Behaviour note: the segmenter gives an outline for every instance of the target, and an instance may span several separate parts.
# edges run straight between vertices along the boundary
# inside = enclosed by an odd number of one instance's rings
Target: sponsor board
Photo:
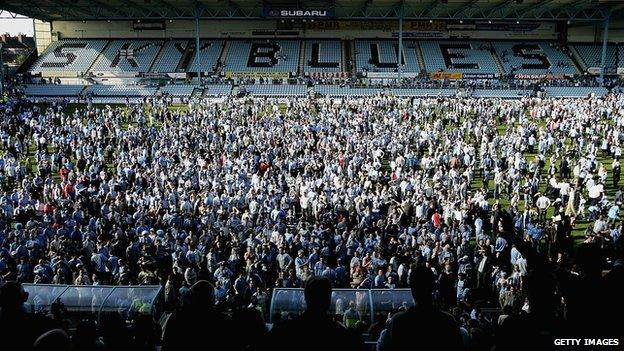
[[[397,21],[369,21],[329,20],[322,20],[320,21],[308,22],[304,24],[306,29],[321,30],[378,30],[397,31],[399,27]],[[406,31],[445,31],[445,23],[441,21],[435,21],[431,22],[427,21],[404,21],[403,30]]]
[[[450,79],[454,80],[461,79],[463,78],[463,74],[459,72],[433,72],[429,74],[431,79],[443,80],[444,79]]]
[[[282,9],[266,8],[262,11],[265,17],[280,18],[329,18],[334,17],[334,12],[330,9]]]
[[[493,79],[497,77],[497,75],[496,74],[482,73],[463,73],[463,79]]]
[[[225,71],[225,77],[228,78],[236,77],[241,78],[287,78],[290,76],[289,72],[243,72]]]
[[[368,78],[387,79],[397,79],[398,77],[398,73],[396,72],[364,72],[366,77]],[[417,76],[419,72],[402,72],[401,75],[402,78],[413,78]]]
[[[557,79],[562,79],[566,77],[566,75],[560,74],[515,74],[514,77],[516,79],[539,80],[542,79],[552,80]]]
[[[328,78],[348,78],[350,73],[346,72],[306,72],[305,75],[311,78],[317,79]]]
[[[407,32],[403,32],[403,38],[442,38],[444,37],[444,33],[439,31],[409,31]],[[393,38],[398,38],[399,34],[398,32],[393,32],[392,35]]]

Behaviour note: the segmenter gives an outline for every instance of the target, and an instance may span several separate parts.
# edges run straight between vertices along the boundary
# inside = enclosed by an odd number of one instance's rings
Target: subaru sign
[[[280,18],[330,18],[334,16],[333,10],[313,9],[267,9],[265,8],[263,12],[265,17]]]

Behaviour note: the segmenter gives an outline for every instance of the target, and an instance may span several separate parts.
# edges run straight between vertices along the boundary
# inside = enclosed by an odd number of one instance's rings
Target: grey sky
[[[8,33],[14,35],[21,33],[31,36],[33,35],[33,21],[32,19],[21,16],[17,18],[11,18],[11,15],[7,12],[3,11],[0,14],[0,33]]]

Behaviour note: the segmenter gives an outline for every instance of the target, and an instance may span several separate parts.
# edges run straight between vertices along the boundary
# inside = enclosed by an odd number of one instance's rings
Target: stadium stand
[[[491,47],[487,42],[481,41],[465,41],[459,42],[453,41],[449,42],[443,41],[420,41],[420,46],[422,53],[425,67],[428,72],[445,71],[467,73],[480,73],[497,75],[501,73],[498,68],[495,59],[492,54]]]
[[[198,86],[194,85],[188,85],[170,84],[172,85],[167,85],[160,88],[158,92],[162,94],[166,94],[175,97],[190,97]]]
[[[447,96],[453,96],[458,92],[454,89],[434,89],[412,88],[394,88],[390,91],[392,95],[400,97],[412,97],[410,96],[419,97]]]
[[[165,73],[169,73],[176,72],[178,65],[182,59],[183,56],[186,51],[188,44],[189,40],[172,40],[165,43],[150,72]]]
[[[92,85],[88,90],[88,92],[93,94],[93,96],[98,97],[142,97],[153,96],[156,92],[158,88],[157,87],[137,86],[130,86],[108,85]]]
[[[519,98],[523,97],[530,96],[531,92],[530,90],[523,90],[503,89],[505,90],[499,89],[475,89],[472,94],[473,97],[484,98]]]
[[[539,41],[521,42],[493,41],[492,44],[504,68],[506,73],[523,74],[548,74],[546,73],[573,75],[579,73],[571,58],[552,42]]]
[[[213,85],[206,85],[202,95],[207,97],[228,96],[230,95],[232,90],[232,86],[227,84],[217,84]]]
[[[52,43],[31,67],[29,71],[34,74],[45,72],[71,72],[82,73],[87,71],[107,44],[106,40],[65,39]]]
[[[547,87],[543,90],[551,97],[568,97],[570,98],[575,97],[579,98],[582,97],[586,97],[592,94],[599,97],[606,95],[609,91],[603,87]]]
[[[346,86],[334,85],[318,85],[314,87],[314,91],[318,94],[325,96],[335,96],[339,97],[344,96],[371,96],[379,94],[384,90],[381,88],[362,88]]]
[[[216,68],[220,56],[223,48],[224,42],[221,40],[202,40],[200,43],[200,62],[199,67],[202,72],[213,72]],[[190,72],[194,72],[198,70],[198,65],[196,61],[195,47],[195,43],[191,42],[187,55],[190,63],[186,64],[182,61],[181,65],[181,69]]]
[[[148,72],[158,53],[163,45],[163,41],[157,40],[112,40],[93,65],[91,72],[98,73],[106,72],[125,73],[129,73]]]
[[[297,72],[297,68],[299,60],[300,41],[296,40],[232,40],[230,44],[229,50],[226,57],[224,71],[241,72]]]
[[[244,90],[252,95],[263,96],[307,96],[307,89],[305,85],[290,85],[268,84],[256,84],[254,85],[244,85]]]
[[[304,73],[315,72],[342,72],[342,55],[341,42],[338,40],[307,40],[305,43],[305,54]]]
[[[577,51],[582,60],[582,62],[585,66],[585,68],[600,67],[601,65],[602,45],[598,44],[576,44],[571,46]],[[605,67],[607,69],[617,69],[617,49],[616,45],[608,45],[606,54]]]
[[[356,67],[358,72],[394,72],[397,70],[398,56],[398,45],[396,41],[384,40],[355,40],[355,57]],[[410,72],[419,73],[420,69],[416,52],[418,44],[414,41],[404,41],[403,46],[403,51],[404,61],[403,72]]]
[[[72,85],[40,84],[36,85],[32,84],[29,84],[24,86],[24,92],[27,96],[40,97],[78,97],[85,87],[82,85]]]

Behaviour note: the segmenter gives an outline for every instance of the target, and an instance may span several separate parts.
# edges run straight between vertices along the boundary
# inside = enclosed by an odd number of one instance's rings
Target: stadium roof
[[[328,10],[333,18],[352,19],[386,19],[397,18],[402,8],[405,19],[424,19],[527,20],[546,20],[601,21],[609,17],[620,17],[624,9],[624,0],[314,0],[310,1],[264,0],[27,0],[0,0],[0,9],[6,10],[42,20],[111,20],[128,19],[191,19],[196,17],[218,19],[253,19],[266,18],[267,10],[276,10],[289,9]]]

